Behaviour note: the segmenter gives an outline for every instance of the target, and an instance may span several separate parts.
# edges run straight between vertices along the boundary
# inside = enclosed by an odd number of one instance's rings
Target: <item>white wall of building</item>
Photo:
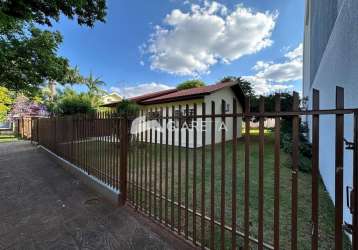
[[[172,117],[172,107],[174,106],[175,110],[179,110],[179,105],[181,105],[182,114],[188,104],[189,109],[194,109],[194,102],[197,106],[197,115],[202,115],[202,103],[205,103],[206,115],[211,115],[211,101],[215,102],[215,114],[221,114],[221,106],[222,100],[225,100],[228,105],[228,109],[226,112],[229,114],[233,112],[233,99],[236,98],[233,91],[229,88],[227,88],[215,92],[206,96],[202,99],[183,101],[176,103],[157,105],[146,107],[145,110],[158,111],[163,107],[163,117],[166,117],[166,107],[168,107],[168,116]],[[221,143],[222,130],[225,131],[225,140],[229,141],[233,139],[233,118],[226,118],[224,125],[222,123],[222,119],[218,117],[215,120],[215,143]],[[212,127],[211,122],[211,118],[206,118],[204,122],[202,118],[197,118],[197,128],[196,133],[197,147],[203,146],[202,133],[205,129],[205,145],[211,145],[211,133]],[[174,131],[174,145],[179,146],[179,128],[172,125],[177,124],[177,120],[172,121],[171,117],[169,123],[168,145],[172,145],[173,141],[172,136],[172,131]],[[187,128],[181,128],[181,146],[186,147],[186,134],[188,130],[188,146],[193,149],[194,146],[194,135],[195,133],[193,128],[185,129]],[[152,142],[160,143],[160,133],[162,131],[163,135],[162,139],[164,144],[166,144],[166,135],[165,130],[157,131],[157,138],[155,141],[155,131],[152,129]],[[241,137],[242,118],[237,118],[237,138]],[[237,113],[242,113],[242,108],[240,102],[237,99]],[[150,130],[147,130],[147,142],[150,142]],[[184,114],[182,117],[182,122],[186,121]],[[143,140],[145,140],[145,133],[143,133]],[[162,123],[165,124],[165,119]]]
[[[311,99],[313,88],[320,90],[320,107],[323,109],[335,108],[335,89],[337,85],[345,88],[345,108],[358,108],[358,5],[358,0],[337,0],[338,14],[319,66],[314,76],[308,74],[310,66],[308,61],[309,55],[314,53],[309,45],[310,27],[306,27],[305,36],[305,55],[303,95],[309,97],[308,108],[312,107]],[[334,202],[335,188],[335,121],[334,116],[322,116],[320,119],[320,172],[327,189]],[[352,186],[352,163],[353,151],[344,150],[344,185]],[[345,116],[345,130],[344,137],[348,140],[353,141],[353,125],[352,116]],[[351,222],[351,216],[346,204],[346,197],[344,194],[344,221]],[[321,1],[323,6],[326,1]],[[307,120],[311,125],[311,119]]]

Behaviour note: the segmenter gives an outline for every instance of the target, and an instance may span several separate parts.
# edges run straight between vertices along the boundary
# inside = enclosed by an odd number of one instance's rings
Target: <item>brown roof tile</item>
[[[233,82],[227,82],[223,83],[219,83],[211,85],[200,87],[182,90],[177,91],[167,94],[161,95],[155,96],[157,97],[148,98],[142,101],[139,101],[140,104],[149,104],[160,103],[179,100],[185,100],[189,99],[198,98],[224,88],[233,86],[236,84]]]

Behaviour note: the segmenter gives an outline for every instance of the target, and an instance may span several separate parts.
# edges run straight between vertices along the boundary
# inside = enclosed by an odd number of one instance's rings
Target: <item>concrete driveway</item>
[[[182,249],[188,247],[176,238],[167,233],[145,219],[128,207],[116,207],[103,200],[55,163],[43,153],[39,152],[36,147],[27,142],[0,143],[0,249]]]

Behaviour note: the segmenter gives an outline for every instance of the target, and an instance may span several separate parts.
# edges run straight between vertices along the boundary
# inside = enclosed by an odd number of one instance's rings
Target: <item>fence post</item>
[[[120,205],[124,205],[127,199],[127,165],[128,149],[129,145],[128,128],[129,120],[127,116],[124,116],[120,118],[120,167],[119,165],[120,171],[120,194],[119,201]]]

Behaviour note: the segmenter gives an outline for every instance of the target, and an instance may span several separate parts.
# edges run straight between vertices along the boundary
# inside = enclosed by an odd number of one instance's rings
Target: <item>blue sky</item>
[[[299,46],[302,42],[303,36],[304,4],[302,0],[249,0],[242,1],[220,0],[216,2],[200,0],[196,1],[163,0],[143,1],[136,0],[126,1],[108,0],[107,23],[97,23],[94,28],[82,27],[64,17],[52,27],[64,35],[64,41],[59,50],[60,54],[68,58],[73,66],[77,65],[83,75],[88,75],[91,70],[95,76],[100,76],[107,84],[107,90],[116,90],[127,96],[174,86],[187,79],[199,78],[209,84],[229,75],[243,76],[252,81],[258,93],[265,93],[276,90],[301,90],[302,52]]]

